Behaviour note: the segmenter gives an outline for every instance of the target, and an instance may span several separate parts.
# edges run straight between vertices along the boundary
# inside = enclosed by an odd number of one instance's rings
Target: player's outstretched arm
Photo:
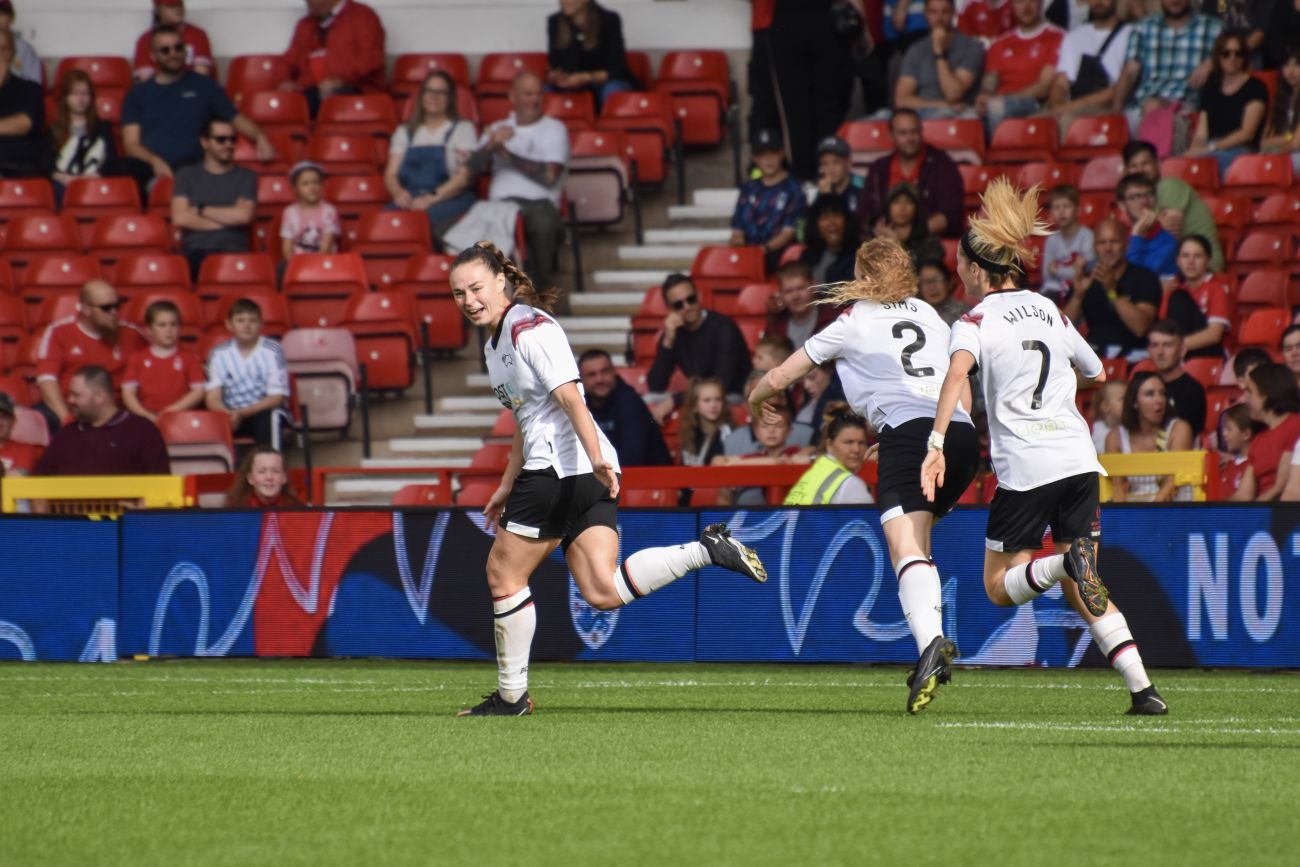
[[[801,348],[790,356],[779,366],[768,371],[755,385],[748,398],[751,416],[755,418],[763,417],[768,423],[776,423],[776,412],[766,403],[772,398],[783,393],[794,383],[806,376],[816,365],[811,359],[805,349]]]
[[[934,500],[936,489],[944,483],[945,462],[943,451],[943,440],[959,400],[964,395],[969,395],[968,377],[976,362],[974,355],[965,350],[957,350],[951,357],[949,369],[942,387],[936,410],[933,428],[928,445],[927,455],[921,470],[921,483],[923,491],[929,502]]]

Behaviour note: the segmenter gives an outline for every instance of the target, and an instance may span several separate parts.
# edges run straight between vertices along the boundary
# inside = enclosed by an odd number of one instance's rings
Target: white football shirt
[[[948,370],[950,329],[933,307],[917,298],[888,303],[863,299],[806,341],[803,348],[817,365],[834,359],[849,404],[879,431],[887,426],[896,427],[917,418],[934,418],[939,394]],[[959,404],[953,420],[970,423],[970,417]]]
[[[1076,367],[1084,377],[1095,378],[1102,372],[1101,360],[1054,303],[1029,289],[993,292],[953,326],[950,353],[966,350],[976,357],[986,400],[992,458],[999,486],[1018,491],[1030,490],[1060,479],[1089,472],[1105,473],[1098,461],[1088,426],[1076,408]]]
[[[542,470],[552,466],[560,478],[592,472],[592,466],[566,413],[552,395],[554,389],[569,382],[576,382],[581,395],[583,390],[573,352],[561,327],[551,315],[540,309],[514,303],[505,313],[495,333],[484,348],[489,377],[495,395],[502,404],[513,412],[523,439],[523,470]],[[602,455],[619,471],[616,452],[600,428],[595,425]]]

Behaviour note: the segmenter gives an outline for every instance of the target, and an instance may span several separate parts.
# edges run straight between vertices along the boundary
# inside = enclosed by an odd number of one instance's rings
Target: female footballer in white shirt
[[[1130,714],[1161,715],[1168,707],[1149,680],[1124,616],[1114,604],[1096,569],[1096,546],[1100,536],[1099,475],[1102,471],[1087,425],[1075,407],[1077,376],[1100,383],[1106,378],[1101,361],[1055,304],[1033,291],[1016,286],[1034,256],[1025,243],[1033,235],[1048,235],[1048,227],[1038,220],[1038,188],[1022,194],[1001,177],[983,194],[984,216],[974,217],[958,248],[958,273],[968,293],[984,299],[953,326],[948,373],[942,388],[921,481],[928,497],[935,497],[946,476],[945,434],[968,376],[978,366],[986,398],[992,458],[999,484],[989,509],[984,572],[986,592],[995,605],[1012,606],[1034,601],[1059,581],[1069,601],[1089,625],[1093,640],[1123,677],[1131,694]],[[1059,553],[1033,561],[1049,524]]]
[[[566,562],[583,597],[596,609],[614,609],[663,587],[690,571],[714,564],[763,583],[767,573],[756,553],[730,537],[723,523],[706,527],[699,542],[637,551],[618,565],[616,500],[619,490],[619,465],[612,445],[596,425],[585,402],[573,353],[563,331],[549,311],[558,291],[538,292],[529,279],[488,241],[462,251],[453,264],[450,276],[454,300],[467,319],[492,334],[484,349],[494,395],[516,415],[517,427],[507,467],[484,512],[498,530],[486,564],[487,580],[492,593],[498,666],[498,688],[477,706],[459,712],[461,716],[527,715],[535,707],[527,691],[529,654],[537,618],[528,584],[532,573],[558,545],[563,545]]]
[[[878,501],[880,518],[899,584],[899,598],[921,656],[909,679],[908,712],[916,714],[930,703],[938,686],[950,679],[952,659],[959,654],[954,643],[943,635],[941,585],[938,570],[930,556],[932,524],[949,512],[976,475],[979,456],[978,436],[966,409],[956,406],[953,429],[944,448],[953,468],[931,501],[926,498],[919,485],[919,472],[934,419],[939,390],[947,370],[950,329],[931,306],[917,298],[917,276],[908,253],[893,239],[873,239],[858,248],[854,281],[828,286],[817,303],[852,304],[851,308],[812,337],[783,364],[767,373],[748,396],[753,414],[773,412],[767,403],[819,364],[833,359],[851,407],[868,418],[879,435]]]

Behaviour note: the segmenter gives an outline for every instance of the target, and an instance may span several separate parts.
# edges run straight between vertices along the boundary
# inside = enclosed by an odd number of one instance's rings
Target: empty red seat
[[[1289,154],[1242,154],[1234,159],[1228,169],[1223,184],[1225,191],[1248,197],[1261,199],[1275,192],[1289,189],[1294,182],[1291,159]]]
[[[276,90],[245,94],[239,105],[240,113],[253,121],[267,134],[283,134],[306,141],[311,131],[311,118],[305,96],[301,92]]]
[[[29,332],[25,303],[18,297],[6,294],[0,294],[0,368],[7,370],[11,367],[16,356],[18,345]],[[4,391],[2,386],[0,391]]]
[[[1127,119],[1122,115],[1097,115],[1077,117],[1069,124],[1057,152],[1057,158],[1064,161],[1084,161],[1101,155],[1119,153],[1129,141]]]
[[[125,91],[134,84],[130,60],[120,56],[68,56],[61,59],[57,67],[52,91],[57,93],[66,74],[74,69],[82,71],[88,75],[96,91],[111,89]]]
[[[702,294],[701,303],[723,312],[734,306],[734,300],[742,288],[752,283],[766,282],[764,252],[761,247],[741,247],[705,246],[697,254],[691,268],[691,278],[697,290]],[[722,295],[728,296],[724,302]]]
[[[289,261],[284,277],[282,290],[288,301],[291,324],[295,327],[314,327],[323,328],[337,325],[342,319],[347,300],[353,293],[367,291],[368,283],[364,265],[360,256],[354,253],[334,254],[298,254]]]
[[[70,254],[80,252],[76,226],[71,217],[64,215],[24,215],[13,218],[7,225],[4,242],[4,257],[12,266],[19,267],[26,264],[33,256],[43,253],[57,253]]]
[[[1079,208],[1079,222],[1093,229],[1102,220],[1112,215],[1114,211],[1114,192],[1097,192],[1081,193]]]
[[[674,508],[678,506],[679,490],[674,488],[655,488],[653,489],[627,489],[620,494],[620,506],[631,508]]]
[[[323,102],[317,117],[316,134],[360,134],[383,137],[385,141],[392,134],[397,123],[397,113],[392,97],[385,93],[368,93],[364,94],[338,94],[327,97]]]
[[[578,222],[590,225],[609,225],[621,222],[624,215],[629,186],[628,161],[628,141],[624,133],[616,130],[587,130],[572,134],[569,170],[565,180],[565,195]]]
[[[852,152],[852,162],[859,167],[866,165],[892,152],[895,146],[888,121],[878,120],[857,120],[843,123],[838,130],[837,135],[848,143]]]
[[[564,123],[571,137],[578,132],[592,129],[595,124],[595,105],[592,93],[588,91],[581,92],[549,92],[544,95],[543,111],[545,115],[557,119]]]
[[[1184,360],[1184,368],[1188,374],[1198,381],[1205,388],[1209,388],[1217,385],[1223,372],[1224,362],[1221,358],[1197,357]]]
[[[729,63],[725,53],[717,50],[685,50],[668,52],[661,61],[657,80],[653,84],[653,90],[667,93],[670,97],[674,114],[681,124],[683,143],[690,145],[717,145],[723,140],[726,128],[725,115],[731,101],[731,87]],[[651,86],[648,80],[643,85]]]
[[[283,82],[290,80],[292,71],[288,63],[282,55],[242,55],[232,58],[227,70],[226,81],[227,92],[238,108],[247,94],[276,91]]]
[[[638,93],[626,92],[611,95],[603,105],[597,125],[599,129],[618,129],[626,134],[636,162],[638,181],[653,185],[661,184],[666,177],[666,154],[676,146],[677,138],[671,103],[667,94],[646,92]]]
[[[1280,191],[1269,194],[1254,210],[1251,224],[1253,229],[1271,229],[1296,234],[1300,226],[1300,195],[1290,191]]]
[[[1053,161],[1058,145],[1058,125],[1053,118],[1019,118],[1014,117],[1002,120],[994,130],[989,144],[988,157],[991,162]]]
[[[149,189],[146,211],[168,220],[170,219],[170,212],[172,195],[174,188],[174,179],[170,177],[156,178]]]
[[[503,97],[508,94],[514,79],[521,73],[527,71],[532,72],[545,81],[548,69],[547,54],[540,52],[497,52],[485,54],[480,63],[475,92],[477,97]]]
[[[367,382],[370,388],[377,390],[404,390],[410,386],[414,377],[415,352],[419,342],[416,332],[416,313],[411,295],[396,291],[359,292],[348,299],[342,325],[354,336],[358,362],[367,366]]]
[[[345,239],[345,250],[355,241],[357,225],[361,217],[365,214],[383,210],[391,199],[380,174],[348,175],[326,178],[324,189],[324,199],[334,205],[339,215]]]
[[[71,216],[78,224],[79,240],[83,246],[90,246],[95,220],[107,216],[140,214],[142,209],[139,187],[131,177],[105,177],[101,178],[75,178],[68,184],[64,194],[62,212]]]
[[[1238,246],[1235,254],[1231,255],[1228,267],[1230,273],[1240,275],[1263,267],[1282,268],[1292,255],[1292,241],[1288,234],[1266,231],[1252,231],[1244,236]]]
[[[1090,158],[1078,173],[1078,186],[1081,192],[1108,192],[1112,196],[1124,174],[1123,160],[1120,155],[1107,154]]]
[[[448,506],[452,505],[452,499],[450,485],[438,483],[405,485],[393,497],[391,504],[395,506],[420,507],[430,508]]]
[[[267,249],[273,245],[278,248],[280,239],[271,237],[272,226],[280,217],[287,206],[296,201],[297,195],[287,176],[266,174],[257,177],[257,201],[255,211],[255,221],[252,229],[255,237],[256,246],[260,249]]]
[[[100,90],[95,93],[95,103],[99,118],[114,125],[114,133],[118,144],[119,152],[121,152],[120,128],[116,127],[120,123],[122,107],[127,90]]]
[[[985,191],[993,179],[1007,175],[1007,167],[992,165],[980,165],[968,163],[958,163],[957,168],[963,179],[963,205],[971,210],[977,210],[980,205],[980,197]]]
[[[125,256],[118,260],[112,270],[111,279],[120,296],[128,297],[153,288],[176,288],[189,292],[192,288],[188,263],[183,256],[171,254],[145,253]]]
[[[1207,388],[1206,399],[1207,412],[1206,417],[1205,432],[1210,433],[1218,430],[1220,415],[1230,407],[1242,401],[1242,390],[1234,386],[1215,386]]]
[[[19,179],[0,179],[0,223],[6,223],[20,216],[29,215],[46,215],[54,213],[55,207],[53,188],[50,182],[43,178],[23,178]]]
[[[1161,161],[1160,168],[1162,176],[1179,178],[1198,191],[1213,192],[1220,188],[1219,163],[1214,157],[1168,157]]]
[[[485,506],[499,485],[499,479],[479,476],[468,477],[462,474],[459,489],[456,495],[455,502],[457,506],[480,508]],[[498,475],[499,471],[494,471],[492,475]]]
[[[116,260],[125,255],[143,253],[166,253],[172,250],[172,236],[167,223],[160,217],[150,214],[122,214],[102,217],[95,222],[89,245],[89,253],[104,262]]]
[[[321,165],[330,174],[374,175],[379,172],[386,159],[386,147],[369,135],[352,133],[345,134],[336,133],[314,135],[307,145],[306,158]]]
[[[1211,214],[1216,225],[1221,231],[1225,229],[1239,233],[1244,230],[1250,219],[1251,213],[1250,201],[1246,197],[1225,194],[1217,197],[1205,197],[1204,201]],[[1225,243],[1225,252],[1228,247]]]
[[[350,249],[364,257],[402,257],[431,252],[431,238],[427,216],[421,211],[395,211],[370,212],[364,215],[358,220],[356,237]]]
[[[1288,288],[1288,275],[1283,269],[1256,269],[1246,274],[1241,284],[1238,295],[1238,316],[1245,317],[1258,310],[1269,308],[1285,308],[1291,306]]]
[[[954,161],[961,162],[984,163],[986,154],[985,141],[985,129],[982,121],[973,119],[931,119],[922,122],[922,137],[925,144],[944,150]]]
[[[1046,195],[1052,188],[1064,184],[1072,184],[1074,180],[1074,166],[1064,163],[1053,163],[1033,162],[1022,165],[1017,174],[1016,184],[1024,190],[1037,184],[1040,188],[1040,201],[1043,206],[1047,204]]]
[[[429,324],[430,348],[438,351],[453,351],[462,348],[468,340],[468,325],[451,296],[449,276],[452,257],[441,254],[426,253],[408,257],[406,271],[393,289],[408,294],[414,302],[418,321]]]
[[[348,430],[357,386],[357,359],[354,338],[345,328],[295,328],[286,333],[280,341],[288,370],[297,382],[298,400],[308,408],[308,422],[311,430]]]
[[[102,271],[94,258],[79,254],[52,253],[33,256],[20,272],[19,282],[21,296],[30,305],[40,304],[46,297],[56,294],[78,295],[81,289],[89,280],[102,278]]]
[[[78,293],[72,292],[55,292],[38,299],[36,304],[28,304],[28,322],[39,336],[48,325],[57,320],[71,319],[77,315],[79,303]]]
[[[1238,347],[1256,346],[1271,352],[1278,349],[1283,331],[1292,323],[1289,309],[1281,308],[1275,309],[1267,308],[1250,313],[1237,336]]]
[[[238,296],[252,292],[276,292],[275,267],[270,257],[263,253],[225,253],[206,256],[201,266],[195,290],[201,301],[206,321],[212,321],[217,312],[218,302],[225,296]]]
[[[294,164],[301,160],[304,152],[304,146],[302,141],[288,134],[281,132],[273,132],[266,134],[276,154],[272,159],[264,160],[258,155],[255,142],[242,136],[238,136],[234,157],[235,164],[248,169],[258,175],[286,175]]]
[[[157,419],[157,426],[167,446],[173,475],[181,475],[232,472],[235,468],[235,449],[229,418],[225,413],[201,410],[163,412]]]

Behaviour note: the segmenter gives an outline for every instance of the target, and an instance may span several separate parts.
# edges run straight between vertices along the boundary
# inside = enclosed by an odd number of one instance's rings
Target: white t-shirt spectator
[[[403,154],[411,147],[434,146],[444,145],[447,149],[446,158],[447,174],[452,175],[463,163],[465,158],[475,150],[477,137],[472,124],[464,120],[456,120],[453,127],[451,120],[434,129],[421,125],[412,136],[405,125],[399,126],[394,133],[390,142],[390,154],[395,155]]]
[[[1070,82],[1076,81],[1082,57],[1086,55],[1096,55],[1112,31],[1100,29],[1089,22],[1069,30],[1066,34],[1060,48],[1057,71],[1065,75]],[[1111,41],[1100,60],[1113,85],[1118,80],[1125,62],[1129,33],[1129,25],[1121,23],[1117,34]]]
[[[479,147],[485,146],[492,131],[504,126],[513,127],[514,137],[505,143],[505,149],[518,156],[538,162],[556,163],[567,167],[569,156],[569,140],[567,130],[563,123],[551,117],[543,116],[533,124],[517,126],[513,112],[509,117],[495,123],[485,131],[479,142]],[[530,200],[548,199],[559,208],[563,186],[563,174],[553,187],[543,186],[520,172],[500,154],[494,154],[489,198],[494,201],[515,198]]]
[[[235,340],[224,341],[212,350],[208,363],[208,389],[222,388],[223,404],[230,409],[239,409],[251,406],[271,395],[289,396],[290,392],[288,372],[282,349],[277,341],[261,337],[258,344],[247,357],[242,353]]]

